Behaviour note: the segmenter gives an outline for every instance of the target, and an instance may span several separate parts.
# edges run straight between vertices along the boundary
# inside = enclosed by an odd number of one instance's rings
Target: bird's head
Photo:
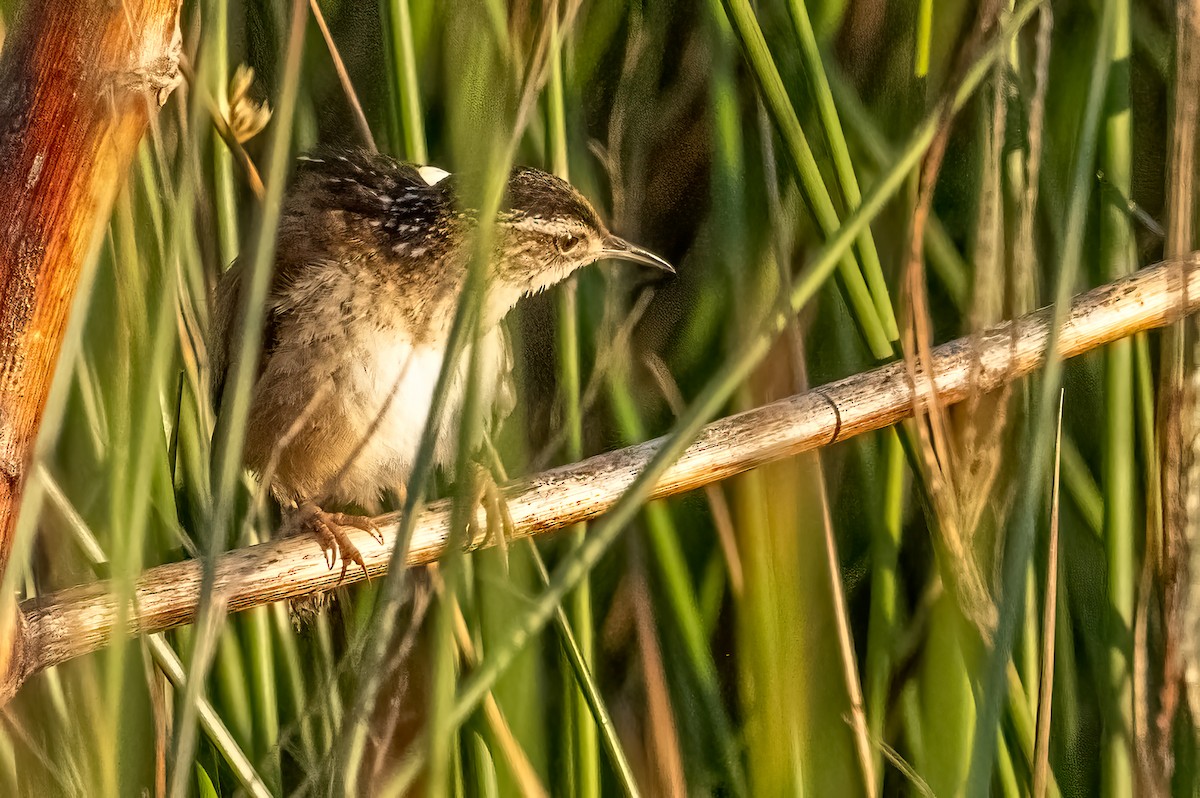
[[[497,255],[493,267],[492,280],[523,295],[539,292],[570,276],[574,271],[598,261],[608,259],[635,262],[674,274],[674,269],[666,260],[611,233],[587,199],[569,183],[553,175],[532,168],[518,167],[512,171],[508,181],[504,207],[497,219]]]
[[[281,259],[303,263],[370,259],[392,264],[407,283],[425,285],[438,290],[456,288],[479,214],[459,197],[457,178],[438,168],[401,163],[384,155],[358,150],[329,150],[306,156],[300,161],[284,210],[280,238]],[[539,293],[593,262],[606,259],[631,261],[673,273],[672,267],[663,259],[612,234],[587,199],[565,180],[532,168],[518,167],[511,171],[490,244],[494,253],[488,273],[488,320],[498,320],[524,295]]]

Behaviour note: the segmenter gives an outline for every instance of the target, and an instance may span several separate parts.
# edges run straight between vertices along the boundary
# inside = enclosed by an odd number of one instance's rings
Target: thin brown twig
[[[728,501],[723,491],[717,485],[709,485],[704,488],[727,567],[731,591],[735,597],[741,598],[744,588],[744,571],[737,545],[737,537]],[[667,366],[655,353],[647,353],[643,360],[673,414],[678,417],[685,411],[685,405],[682,395]]]
[[[1035,741],[1035,766],[1032,798],[1042,798],[1046,797],[1049,778],[1049,738],[1053,697],[1058,573],[1058,546],[1062,425],[1065,391],[1060,391],[1060,402],[1055,451],[1055,463],[1052,486],[1047,568],[1043,615],[1041,671]]]
[[[236,162],[242,170],[248,185],[257,200],[261,202],[265,196],[265,187],[258,169],[251,158],[237,138],[225,116],[220,109],[215,99],[195,79],[195,74],[190,63],[185,56],[181,54],[179,63],[180,71],[186,80],[190,90],[197,92],[209,113],[215,129],[222,140],[229,148]]]
[[[678,798],[688,795],[679,742],[678,729],[671,703],[662,652],[656,635],[650,595],[644,571],[639,562],[632,581],[635,628],[642,667],[649,729],[646,728],[647,760],[655,763],[652,773],[646,774],[657,782],[658,794]]]
[[[334,68],[351,109],[354,120],[361,136],[368,147],[372,152],[377,151],[377,147],[364,112],[345,66],[318,4],[317,0],[309,0],[310,10],[321,32],[333,62]]]
[[[870,796],[878,795],[878,783],[874,757],[870,741],[869,725],[866,716],[861,677],[858,670],[841,569],[823,466],[818,455],[813,453],[808,456],[813,458],[821,507],[821,523],[830,596],[834,605],[833,615],[843,678],[850,707],[848,721],[852,734],[863,780],[864,794]]]
[[[953,92],[946,91],[939,102],[941,110],[940,125],[922,163],[916,204],[913,210],[905,269],[902,345],[914,397],[917,418],[916,429],[941,542],[948,550],[954,583],[964,610],[986,638],[995,625],[997,612],[970,543],[976,526],[970,522],[962,498],[966,477],[960,475],[960,459],[966,448],[956,444],[953,431],[935,380],[929,378],[929,369],[921,367],[932,358],[932,334],[923,258],[925,230],[930,217],[934,191],[947,149],[955,117],[954,105],[948,101]],[[951,88],[961,80],[970,62],[997,24],[1002,5],[995,0],[980,3],[975,23],[956,55],[956,65],[950,82]],[[983,392],[977,390],[968,398],[973,404]]]

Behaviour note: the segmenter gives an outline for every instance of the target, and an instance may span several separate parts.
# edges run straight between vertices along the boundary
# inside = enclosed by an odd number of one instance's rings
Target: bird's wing
[[[455,180],[447,173],[437,168],[400,162],[383,155],[360,150],[329,150],[302,157],[298,162],[288,195],[290,202],[283,212],[301,217],[311,211],[325,209],[340,211],[365,223],[379,222],[379,228],[395,233],[397,224],[407,224],[413,231],[438,225],[453,209]]]
[[[210,358],[212,401],[213,407],[219,410],[229,363],[231,330],[236,326],[234,322],[240,292],[241,276],[240,262],[235,261],[225,273],[221,275],[216,286],[208,350]]]
[[[209,345],[213,407],[219,412],[226,379],[238,346],[241,326],[238,320],[241,314],[242,263],[236,260],[221,277],[216,288],[210,346]],[[268,311],[261,343],[261,353],[256,376],[261,376],[276,345],[278,320],[274,302],[268,300]]]
[[[283,209],[258,375],[262,374],[275,347],[281,297],[287,286],[317,265],[346,257],[346,241],[364,251],[389,251],[401,246],[428,250],[452,222],[455,212],[453,180],[439,170],[399,162],[382,155],[361,150],[325,150],[300,158],[289,186]],[[236,261],[217,283],[211,352],[214,407],[218,407],[240,330],[242,264]],[[413,259],[397,258],[399,264],[412,263]]]
[[[499,333],[500,363],[496,394],[493,399],[492,418],[493,427],[497,428],[511,415],[516,405],[516,374],[515,361],[511,337],[503,323],[498,326]]]

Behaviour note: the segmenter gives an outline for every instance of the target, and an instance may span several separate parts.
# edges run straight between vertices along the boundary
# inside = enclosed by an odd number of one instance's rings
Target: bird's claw
[[[473,469],[472,507],[483,507],[487,526],[482,530],[476,530],[477,524],[474,511],[468,524],[468,541],[492,540],[501,551],[503,561],[507,568],[508,553],[507,544],[514,535],[513,523],[506,500],[492,472],[477,462]]]
[[[327,567],[331,571],[338,558],[343,562],[338,582],[344,581],[350,563],[358,565],[362,570],[365,578],[370,582],[370,575],[361,552],[346,532],[347,527],[365,531],[381,544],[385,541],[381,531],[372,518],[336,512],[326,512],[308,501],[299,508],[302,514],[299,525],[301,530],[310,532],[316,537],[324,556]]]

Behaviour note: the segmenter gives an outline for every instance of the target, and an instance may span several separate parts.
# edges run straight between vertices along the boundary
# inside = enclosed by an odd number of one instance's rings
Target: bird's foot
[[[507,564],[507,543],[515,534],[514,526],[507,502],[492,472],[482,464],[474,463],[472,478],[472,507],[483,507],[486,520],[486,527],[479,531],[475,512],[471,514],[468,531],[468,539],[472,541],[478,540],[481,533],[483,542],[490,540],[501,549],[504,560]]]
[[[342,565],[339,582],[344,579],[350,562],[359,565],[366,578],[370,578],[361,552],[349,537],[346,530],[352,528],[367,532],[382,545],[384,541],[382,533],[374,520],[366,516],[324,511],[311,501],[300,503],[294,528],[298,531],[308,533],[315,536],[325,555],[328,567],[332,569],[337,559],[341,559]]]

